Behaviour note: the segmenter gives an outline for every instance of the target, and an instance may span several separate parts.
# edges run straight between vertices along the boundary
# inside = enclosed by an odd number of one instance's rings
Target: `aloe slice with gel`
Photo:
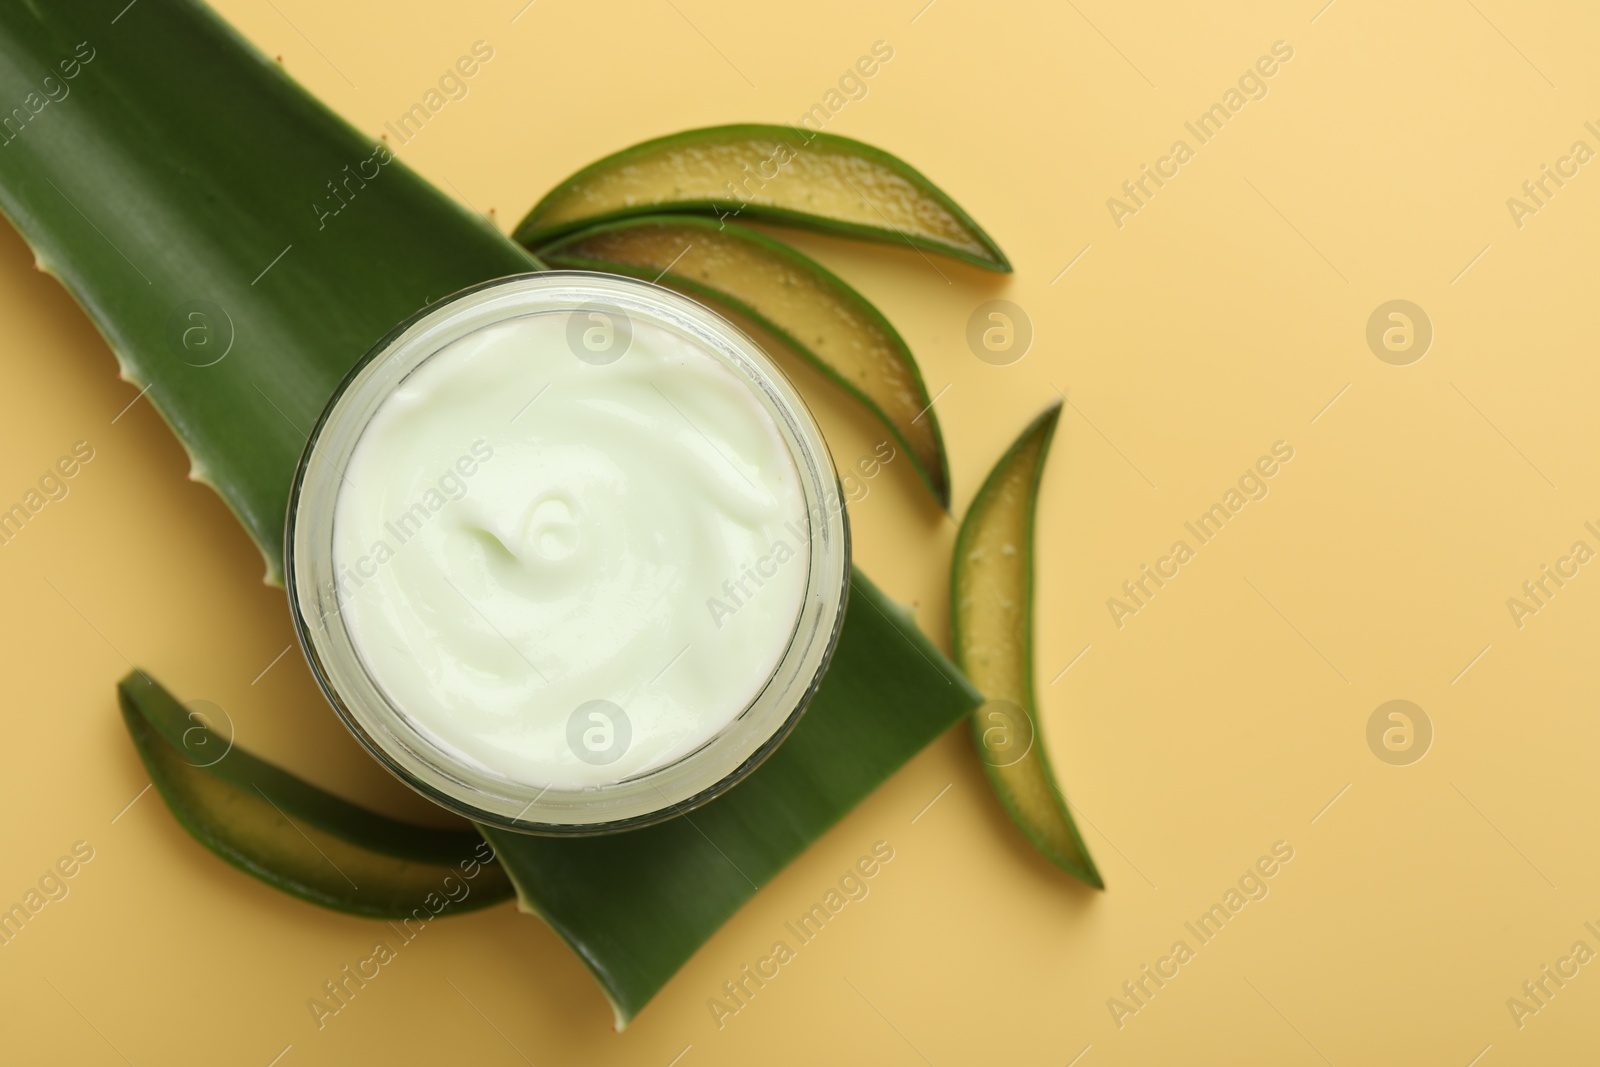
[[[368,917],[400,919],[456,914],[503,902],[515,895],[510,881],[479,834],[468,824],[454,831],[405,823],[371,811],[323,790],[235,746],[145,675],[135,670],[119,682],[118,693],[125,724],[155,787],[185,830],[212,852],[261,881],[315,904]]]
[[[996,243],[951,198],[913,167],[888,152],[849,138],[787,126],[740,124],[685,131],[632,146],[587,166],[560,183],[520,222],[513,237],[531,249],[589,225],[645,214],[686,213],[718,217],[725,221],[758,221],[877,241],[946,255],[987,270],[1009,272],[1012,267]]]
[[[988,777],[1007,812],[1036,848],[1052,862],[1094,888],[1105,886],[1076,826],[1051,766],[1039,727],[1033,677],[1034,525],[1041,476],[1060,412],[1059,402],[1035,419],[994,467],[969,509],[957,537],[952,566],[951,620],[954,654],[958,665],[989,699],[972,714],[973,734]]]

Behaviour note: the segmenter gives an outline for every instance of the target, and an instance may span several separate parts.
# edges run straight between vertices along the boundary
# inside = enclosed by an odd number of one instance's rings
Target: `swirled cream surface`
[[[789,447],[749,384],[700,345],[658,325],[619,325],[602,317],[548,314],[512,319],[456,340],[425,362],[382,402],[358,440],[343,477],[334,514],[334,561],[340,610],[358,655],[389,699],[428,740],[469,764],[513,782],[562,790],[605,785],[670,763],[700,747],[743,711],[766,683],[791,641],[809,577],[805,497]]]

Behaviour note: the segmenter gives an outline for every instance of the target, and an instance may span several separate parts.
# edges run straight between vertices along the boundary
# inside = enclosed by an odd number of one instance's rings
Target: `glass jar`
[[[820,683],[837,638],[848,596],[850,569],[849,531],[836,471],[820,430],[793,386],[759,346],[725,319],[692,299],[643,281],[590,272],[550,271],[504,278],[472,287],[422,310],[377,343],[340,384],[311,433],[291,492],[286,541],[287,592],[300,642],[324,693],[347,727],[376,759],[419,793],[472,820],[516,831],[555,835],[604,833],[641,826],[680,814],[725,792],[758,766],[793,729]],[[432,357],[470,334],[526,316],[562,316],[569,336],[596,321],[656,326],[713,358],[745,384],[787,447],[804,494],[807,540],[798,553],[807,569],[794,629],[774,669],[737,715],[694,750],[660,766],[606,784],[556,788],[534,784],[454,751],[395,700],[363,656],[346,618],[335,560],[335,510],[352,456],[369,422],[387,398]]]

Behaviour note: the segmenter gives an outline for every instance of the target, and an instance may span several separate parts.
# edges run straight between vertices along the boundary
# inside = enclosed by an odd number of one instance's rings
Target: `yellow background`
[[[6,1062],[303,1064],[368,1062],[717,1063],[1421,1063],[1573,1063],[1600,1038],[1600,965],[1588,965],[1519,1030],[1505,1003],[1600,919],[1593,638],[1600,623],[1600,565],[1590,564],[1519,630],[1505,602],[1600,519],[1593,326],[1600,164],[1587,166],[1519,230],[1504,203],[1600,119],[1595,14],[1576,5],[1457,0],[1194,4],[809,3],[781,8],[703,0],[351,4],[224,0],[221,13],[356,126],[375,137],[480,38],[496,56],[399,156],[508,228],[546,189],[584,163],[638,140],[705,123],[796,120],[880,39],[895,55],[827,128],[887,147],[935,178],[999,240],[1018,269],[1004,278],[898,249],[795,238],[878,301],[918,354],[945,429],[960,511],[1012,435],[1061,388],[1071,399],[1044,484],[1038,605],[1038,676],[1046,741],[1110,888],[1087,892],[1035,857],[998,810],[963,730],[933,744],[739,913],[620,1037],[598,988],[555,935],[508,905],[431,927],[319,1032],[305,1002],[387,930],[291,901],[224,865],[182,833],[147,784],[115,710],[113,683],[136,662],[186,698],[226,708],[241,744],[361,801],[426,818],[424,806],[357,751],[292,651],[288,610],[244,534],[211,491],[185,480],[186,457],[147,402],[119,380],[104,342],[8,227],[0,231],[0,501],[17,499],[79,439],[96,457],[0,556],[7,725],[0,746],[0,906],[18,900],[77,840],[95,857],[0,956]],[[952,523],[936,513],[905,463],[894,463],[853,511],[858,561],[942,636]],[[720,1031],[705,1004],[879,839],[896,857],[826,931]],[[1279,439],[1296,455],[1238,517],[1120,630],[1104,604]],[[1233,884],[1280,839],[1296,850],[1269,888],[1119,1030],[1105,1003]],[[1255,100],[1119,230],[1105,201],[1158,157],[1278,39],[1295,51]],[[1029,354],[1009,367],[980,363],[964,341],[971,311],[997,297],[1024,307],[1037,333]],[[1381,363],[1363,336],[1372,310],[1395,297],[1421,304],[1437,333],[1429,353],[1409,367]],[[1401,697],[1425,709],[1436,735],[1420,763],[1385,765],[1365,741],[1372,709]],[[882,431],[813,374],[799,374],[842,465],[870,451]]]

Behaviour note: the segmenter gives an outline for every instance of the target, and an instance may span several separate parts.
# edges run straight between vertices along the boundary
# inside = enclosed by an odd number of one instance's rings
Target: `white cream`
[[[572,316],[550,314],[512,319],[455,341],[423,364],[380,404],[354,448],[338,492],[332,527],[340,612],[357,652],[389,699],[431,743],[495,777],[542,789],[568,790],[608,784],[673,762],[709,741],[760,693],[791,642],[808,581],[807,519],[804,493],[788,446],[750,386],[713,356],[662,327],[636,322],[623,357],[602,365],[574,355]]]

